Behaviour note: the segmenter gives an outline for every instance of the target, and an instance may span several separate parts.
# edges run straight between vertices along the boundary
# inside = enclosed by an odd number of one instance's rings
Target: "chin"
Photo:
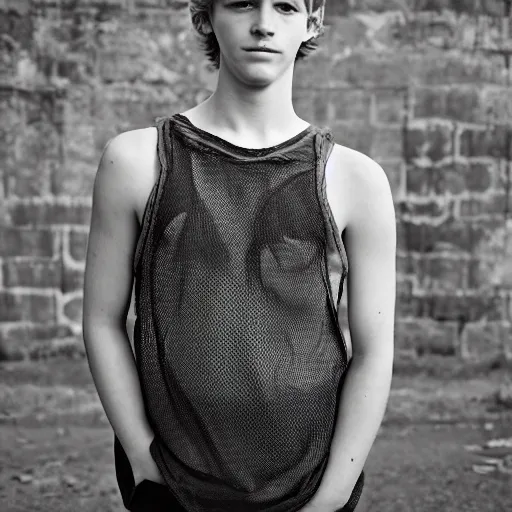
[[[284,74],[286,70],[279,67],[266,65],[267,64],[254,63],[256,64],[245,65],[239,69],[237,75],[242,81],[248,85],[260,86],[261,87],[270,85],[277,80]]]

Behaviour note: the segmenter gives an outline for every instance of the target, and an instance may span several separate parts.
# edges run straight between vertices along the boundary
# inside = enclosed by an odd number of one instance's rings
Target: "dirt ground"
[[[468,368],[445,367],[434,361],[435,371],[419,371],[410,364],[395,372],[392,391],[384,421],[366,464],[366,485],[357,512],[512,512],[512,405],[510,401],[510,367],[498,364]],[[116,482],[113,461],[113,433],[97,399],[86,361],[82,359],[56,359],[49,362],[28,363],[0,363],[0,512],[42,511],[53,512],[120,512],[124,510]]]

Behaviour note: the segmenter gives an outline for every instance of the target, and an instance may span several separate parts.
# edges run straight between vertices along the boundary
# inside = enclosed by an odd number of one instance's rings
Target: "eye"
[[[280,8],[284,8],[285,12],[290,13],[294,12],[298,12],[296,8],[292,5],[288,3],[282,2],[275,5],[280,6]]]
[[[238,8],[244,8],[253,4],[253,2],[247,1],[237,1],[239,2],[234,2],[230,4],[229,3],[229,7]]]

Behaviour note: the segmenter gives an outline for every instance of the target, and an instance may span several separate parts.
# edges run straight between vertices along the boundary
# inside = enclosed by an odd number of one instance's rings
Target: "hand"
[[[129,458],[136,486],[145,479],[161,484],[166,484],[158,468],[149,451],[149,444],[146,444],[130,454]]]
[[[319,495],[315,495],[308,503],[296,512],[339,512],[343,509],[344,504],[337,503],[335,504],[328,501],[322,499]]]

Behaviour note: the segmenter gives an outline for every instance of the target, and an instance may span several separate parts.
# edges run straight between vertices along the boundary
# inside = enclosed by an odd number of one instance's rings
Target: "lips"
[[[244,48],[245,51],[254,52],[277,53],[281,53],[278,51],[270,48],[262,47],[251,47],[249,48]]]

